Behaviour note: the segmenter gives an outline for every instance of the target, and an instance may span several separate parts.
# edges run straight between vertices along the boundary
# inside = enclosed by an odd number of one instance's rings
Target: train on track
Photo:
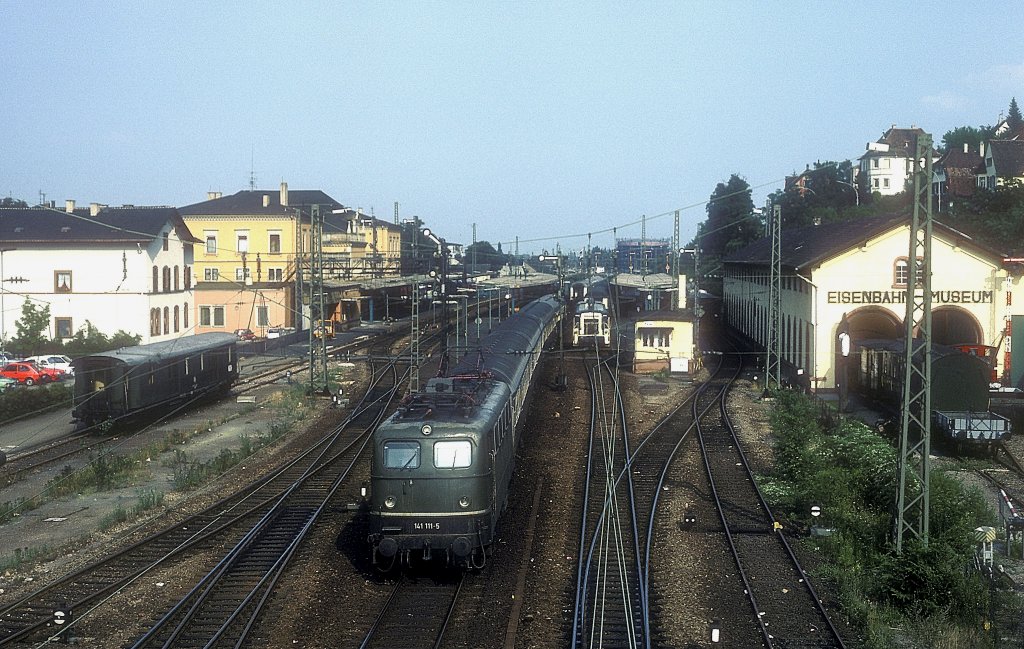
[[[991,376],[991,365],[982,357],[951,347],[932,344],[931,357],[931,402],[933,427],[945,438],[956,444],[988,446],[1009,439],[1012,433],[1010,422],[1007,418],[993,412],[989,409],[989,387]],[[851,386],[856,392],[886,408],[891,415],[898,412],[902,401],[905,366],[905,345],[903,339],[858,340],[852,348],[855,365],[852,369]],[[893,427],[891,422],[881,421],[879,428]]]
[[[238,378],[238,338],[232,333],[204,333],[161,342],[122,348],[107,352],[80,357],[74,360],[75,379],[72,415],[80,427],[131,419],[151,414],[165,414],[168,409],[215,392],[229,389]]]
[[[365,501],[369,519],[368,539],[374,565],[384,570],[418,561],[444,560],[449,565],[476,569],[485,565],[488,549],[494,538],[498,519],[507,503],[518,439],[517,426],[532,384],[542,348],[556,329],[563,313],[563,302],[551,295],[526,304],[517,314],[501,323],[481,341],[480,354],[469,354],[452,369],[450,376],[430,379],[422,391],[409,395],[393,415],[379,425],[374,433],[369,489]]]
[[[609,308],[609,285],[607,280],[601,280],[584,286],[578,293],[574,287],[573,294],[576,298],[574,304],[572,330],[572,346],[577,347],[609,346],[611,342],[611,326]]]

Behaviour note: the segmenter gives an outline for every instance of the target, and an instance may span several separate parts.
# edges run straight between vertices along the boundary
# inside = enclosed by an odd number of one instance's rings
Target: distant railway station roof
[[[677,287],[677,281],[675,277],[669,274],[663,273],[643,274],[645,275],[630,273],[621,273],[615,275],[609,280],[611,283],[620,287],[643,289],[673,289]]]

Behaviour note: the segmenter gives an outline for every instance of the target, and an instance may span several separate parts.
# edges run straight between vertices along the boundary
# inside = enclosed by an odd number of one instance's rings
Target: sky
[[[0,0],[0,196],[58,202],[183,206],[205,200],[208,190],[229,194],[248,189],[253,175],[258,189],[322,189],[342,204],[391,220],[397,201],[401,218],[419,217],[450,241],[471,243],[473,222],[479,239],[509,246],[518,235],[522,253],[584,248],[612,245],[614,237],[639,237],[644,216],[647,237],[671,238],[674,210],[681,210],[680,240],[690,242],[716,185],[739,173],[752,187],[755,206],[783,184],[784,177],[820,160],[854,160],[890,126],[921,126],[938,142],[948,129],[994,124],[1014,96],[1024,103],[1024,43],[1015,20],[999,20],[1004,3],[904,2],[522,2],[132,2]]]

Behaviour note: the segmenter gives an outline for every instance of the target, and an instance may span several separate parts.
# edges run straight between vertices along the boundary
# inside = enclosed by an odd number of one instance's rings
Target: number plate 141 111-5
[[[413,529],[417,531],[439,531],[441,528],[441,524],[438,522],[413,522]]]

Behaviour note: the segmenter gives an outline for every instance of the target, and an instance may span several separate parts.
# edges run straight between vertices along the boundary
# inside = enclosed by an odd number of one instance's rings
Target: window
[[[652,348],[653,347],[667,347],[670,345],[671,333],[671,329],[667,328],[646,327],[638,329],[638,339],[642,347]]]
[[[269,308],[266,306],[257,306],[257,326],[262,327],[266,327],[270,326],[269,312]]]
[[[166,266],[162,268],[163,282],[163,292],[170,292],[171,288],[171,271],[170,267]]]
[[[164,232],[166,233],[163,234],[162,241],[163,251],[169,251],[169,233]]]
[[[72,318],[66,317],[55,317],[55,329],[57,338],[72,338],[73,336]]]
[[[878,158],[874,158],[872,161],[872,166],[877,169],[878,167],[879,169],[879,160]]]
[[[175,266],[173,269],[173,289],[176,293],[180,290],[179,275],[179,267]]]
[[[189,306],[187,302],[183,305],[183,326],[186,331],[189,327]]]
[[[885,188],[889,188],[890,184],[890,179],[888,178],[883,178],[883,187]]]
[[[878,178],[874,178],[872,181],[872,184],[874,188],[879,188],[879,180]]]
[[[163,334],[169,334],[170,318],[169,307],[164,306],[163,311]]]
[[[180,315],[179,306],[175,304],[173,313],[174,321],[174,332],[177,333],[180,331]]]
[[[152,268],[152,292],[156,294],[159,290],[159,268],[155,264]]]
[[[213,326],[222,327],[224,326],[224,306],[218,306],[213,308]]]
[[[204,326],[224,327],[224,306],[199,306],[200,320],[199,325]]]
[[[206,253],[214,256],[217,252],[217,237],[215,233],[207,233],[205,239],[206,237]]]
[[[207,281],[217,281],[219,278],[219,270],[216,268],[210,268],[208,267],[204,269],[204,279]]]
[[[383,462],[385,468],[394,469],[415,469],[419,467],[420,463],[420,446],[418,442],[412,441],[386,441],[383,446]]]
[[[72,271],[54,271],[54,277],[55,281],[54,290],[57,293],[68,293],[72,292]]]
[[[283,269],[279,268],[269,268],[268,271],[268,281],[275,282],[279,282],[283,281]]]
[[[452,441],[436,442],[433,449],[434,459],[434,466],[437,468],[465,468],[471,466],[471,443],[467,440],[461,440],[459,441]]]
[[[160,312],[158,308],[152,308],[151,311],[151,321],[150,336],[158,336],[160,329]]]
[[[243,232],[236,232],[236,251],[239,253],[247,253],[249,248],[248,243],[248,231]]]
[[[272,254],[279,254],[281,251],[281,234],[276,232],[269,232],[269,252]]]
[[[192,286],[191,273],[192,270],[190,266],[184,266],[183,278],[184,280],[184,290],[190,290]]]
[[[243,281],[248,278],[251,278],[251,270],[247,267],[240,267],[236,269],[236,273],[235,277],[236,281]]]
[[[207,306],[199,306],[199,322],[200,326],[210,326],[212,322],[212,316],[211,307]]]
[[[909,279],[909,269],[907,259],[898,259],[894,265],[894,286],[901,287],[906,287]]]

